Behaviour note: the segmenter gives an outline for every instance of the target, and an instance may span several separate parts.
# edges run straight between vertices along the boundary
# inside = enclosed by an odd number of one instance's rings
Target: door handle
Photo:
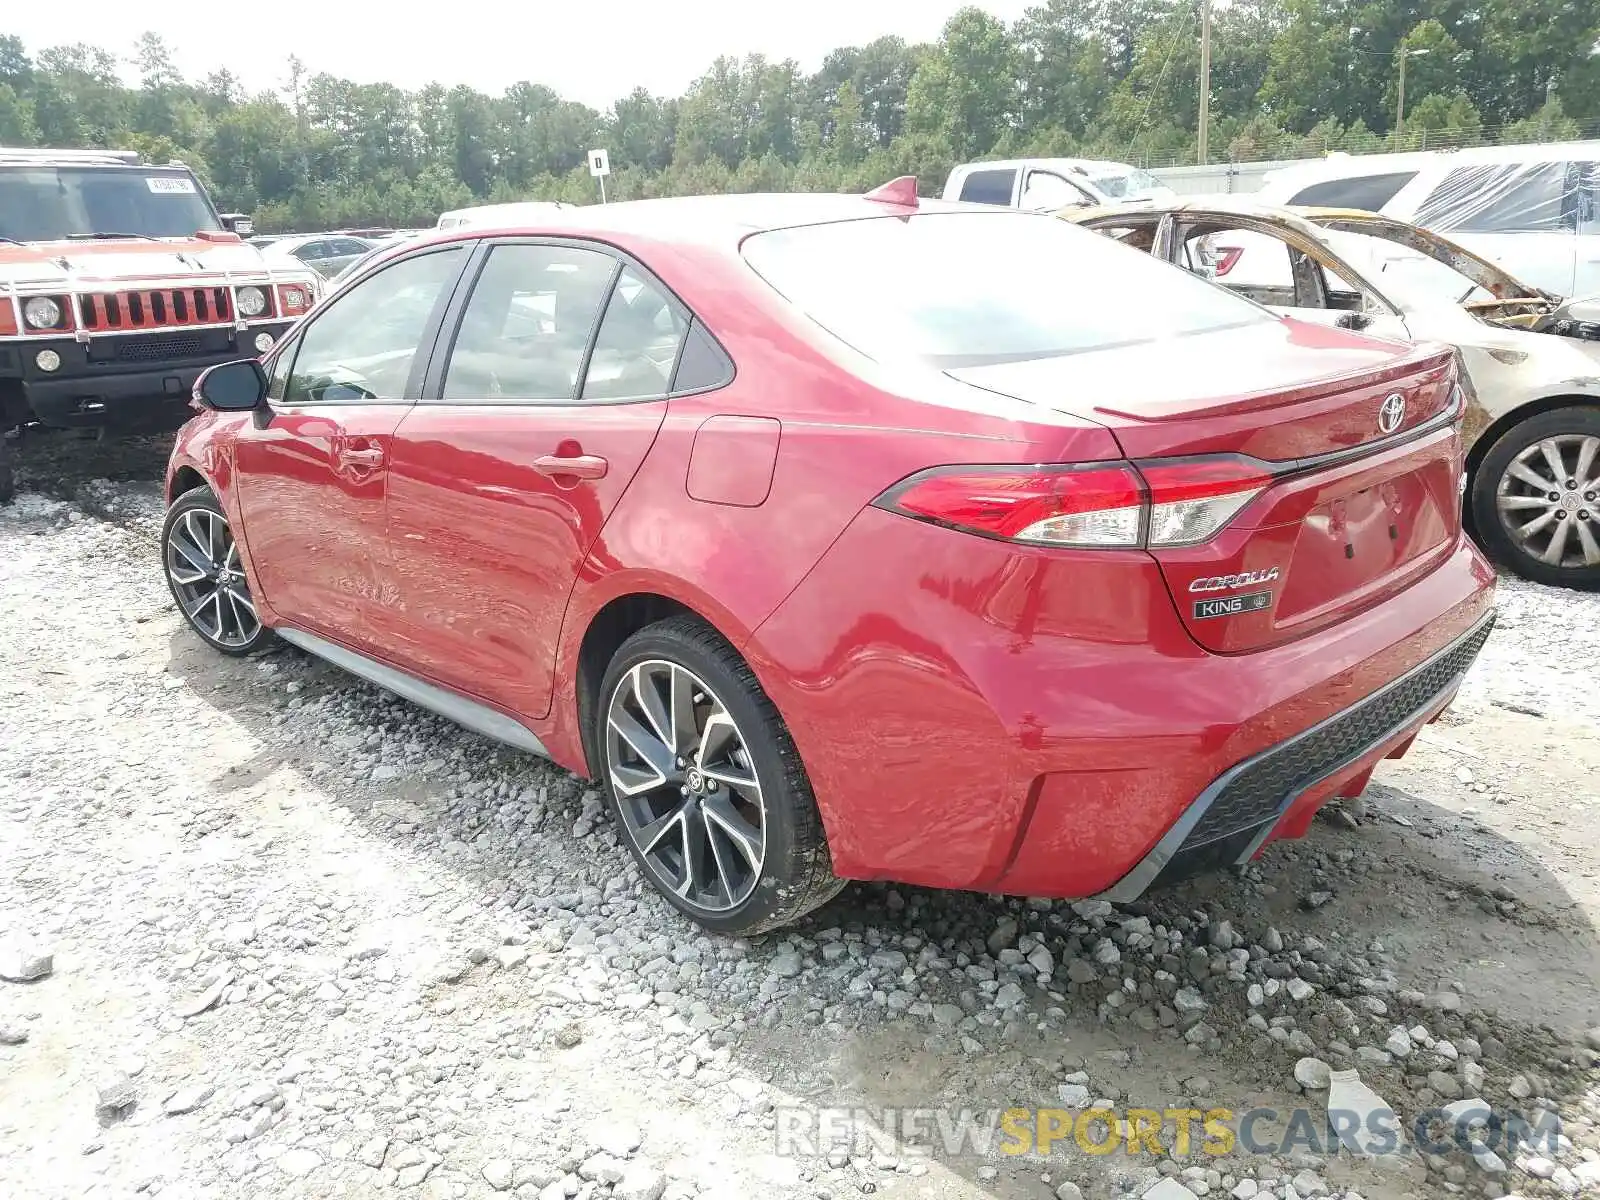
[[[374,447],[365,449],[353,449],[341,448],[338,452],[338,456],[341,462],[349,465],[375,467],[383,464],[385,454],[381,448]]]
[[[593,480],[603,478],[608,472],[608,463],[606,459],[594,455],[563,456],[545,455],[535,460],[534,467],[540,474],[551,477],[564,476]]]

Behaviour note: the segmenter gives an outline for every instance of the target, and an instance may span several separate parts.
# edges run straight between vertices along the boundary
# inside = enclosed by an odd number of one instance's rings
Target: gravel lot
[[[701,936],[642,885],[591,788],[549,765],[482,741],[286,647],[244,663],[211,654],[179,623],[157,569],[161,438],[102,446],[41,439],[26,448],[20,499],[0,516],[0,1197],[516,1196],[558,1198],[849,1197],[1253,1197],[1600,1194],[1600,705],[1600,599],[1504,582],[1500,623],[1456,708],[1357,802],[1240,875],[1201,880],[1124,909],[854,885],[795,932],[754,943]],[[1398,1165],[1294,1153],[1189,1153],[1092,1154],[923,1156],[882,1142],[780,1154],[782,1138],[826,1108],[1178,1107],[1325,1111],[1325,1065],[1352,1068],[1406,1120],[1461,1097],[1560,1117],[1566,1138],[1547,1152],[1411,1155]]]

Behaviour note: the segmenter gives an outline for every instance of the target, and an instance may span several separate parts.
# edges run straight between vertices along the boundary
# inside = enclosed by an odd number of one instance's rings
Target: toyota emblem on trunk
[[[1404,396],[1397,392],[1387,396],[1379,407],[1378,423],[1381,434],[1390,434],[1397,430],[1404,420],[1406,409],[1406,401]]]

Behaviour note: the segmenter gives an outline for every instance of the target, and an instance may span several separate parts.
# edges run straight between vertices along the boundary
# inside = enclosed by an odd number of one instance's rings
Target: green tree
[[[958,11],[946,24],[939,43],[919,64],[908,88],[906,127],[910,132],[942,140],[959,159],[986,155],[1017,121],[1019,105],[1018,68],[1020,64],[1015,44],[1002,24],[980,9],[970,7]]]
[[[31,102],[18,95],[11,83],[0,83],[0,145],[28,146],[38,139],[38,130],[34,120]]]

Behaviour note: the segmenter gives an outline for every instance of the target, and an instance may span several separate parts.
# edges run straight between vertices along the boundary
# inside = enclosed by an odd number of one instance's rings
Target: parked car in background
[[[505,226],[520,222],[541,220],[558,211],[569,210],[576,206],[556,201],[529,201],[478,206],[446,212],[439,217],[436,228],[440,231],[465,227]]]
[[[1072,205],[1088,206],[1125,201],[1171,197],[1174,193],[1147,172],[1124,164],[1099,160],[1067,158],[1049,158],[972,163],[954,168],[945,186],[942,198],[1045,212]]]
[[[1562,296],[1600,294],[1600,141],[1472,148],[1462,150],[1362,156],[1336,155],[1269,174],[1256,198],[1264,203],[1364,209],[1434,230],[1537,287]]]
[[[349,235],[327,234],[281,236],[264,248],[263,252],[270,261],[292,259],[310,268],[325,279],[331,279],[347,266],[370,251],[373,243]]]
[[[453,231],[397,247],[313,312],[271,356],[215,368],[196,390],[204,410],[179,436],[169,468],[161,560],[174,597],[196,633],[220,651],[245,655],[277,635],[469,726],[604,781],[619,835],[667,901],[712,929],[748,933],[792,922],[855,877],[1037,896],[1135,898],[1152,885],[1252,858],[1270,839],[1301,836],[1325,799],[1354,793],[1447,705],[1490,630],[1493,572],[1460,530],[1461,394],[1454,353],[1276,317],[1239,296],[1051,217],[919,200],[909,178],[865,196],[730,195],[598,205],[500,231]]]
[[[357,275],[371,262],[392,250],[397,246],[414,238],[434,231],[408,231],[376,240],[364,254],[346,263],[329,281],[326,294],[331,294]]]
[[[301,267],[271,269],[259,249],[239,241],[245,218],[219,215],[196,175],[181,163],[146,164],[135,152],[0,148],[0,435],[0,501],[11,491],[15,431],[35,421],[46,426],[115,429],[171,424],[185,412],[193,382],[206,365],[263,351],[310,306],[317,293],[316,276]]]
[[[1248,198],[1198,197],[1125,209],[1064,209],[1060,216],[1150,252],[1297,320],[1358,329],[1383,337],[1444,342],[1457,347],[1469,382],[1465,505],[1468,525],[1494,560],[1525,578],[1561,586],[1600,589],[1600,302],[1570,301],[1521,282],[1490,262],[1436,234],[1387,217],[1352,210],[1276,208]]]

